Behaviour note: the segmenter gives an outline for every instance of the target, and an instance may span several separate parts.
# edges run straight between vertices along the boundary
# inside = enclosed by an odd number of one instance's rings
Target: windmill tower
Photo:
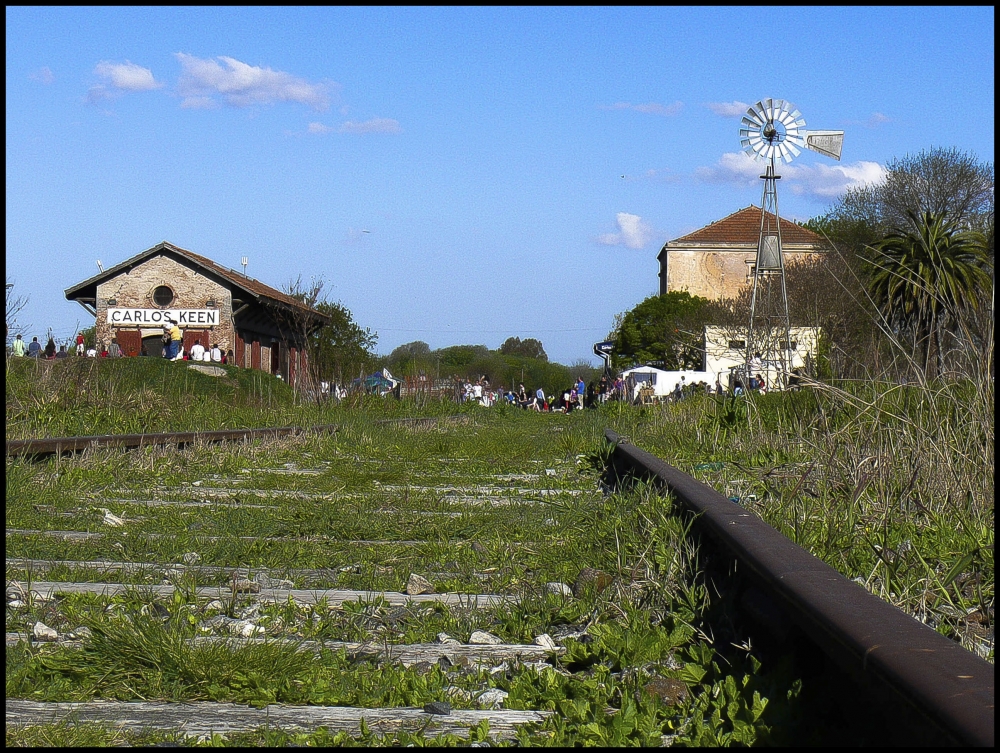
[[[755,159],[766,161],[765,173],[759,177],[764,181],[760,231],[755,263],[751,273],[753,279],[750,318],[746,342],[745,374],[749,377],[752,365],[760,369],[756,356],[760,353],[760,361],[777,365],[779,388],[786,387],[792,356],[787,294],[778,205],[776,164],[783,160],[787,163],[799,155],[803,147],[840,161],[844,131],[807,131],[801,113],[785,100],[768,98],[757,102],[742,119],[741,145],[746,153]]]

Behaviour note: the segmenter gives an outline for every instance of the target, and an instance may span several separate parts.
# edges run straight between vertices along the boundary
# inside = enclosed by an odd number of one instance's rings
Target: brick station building
[[[232,352],[232,362],[241,367],[259,369],[279,376],[295,387],[306,372],[305,335],[330,322],[328,317],[282,292],[192,252],[165,241],[64,291],[67,299],[77,301],[96,318],[96,340],[105,346],[115,337],[125,356],[161,356],[163,325],[172,316],[182,330],[185,352],[197,341],[207,348],[217,343],[224,352]]]
[[[683,291],[712,300],[737,297],[742,288],[752,283],[761,224],[761,208],[751,205],[709,225],[665,244],[657,257],[660,266],[659,277],[659,291],[661,295],[675,291]],[[785,218],[780,218],[780,231],[785,267],[827,252],[831,249],[821,236]],[[768,213],[771,225],[774,226],[774,214]]]

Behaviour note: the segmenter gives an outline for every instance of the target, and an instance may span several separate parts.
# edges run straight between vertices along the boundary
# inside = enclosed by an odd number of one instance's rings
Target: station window
[[[174,300],[174,293],[172,289],[164,285],[162,285],[155,288],[153,292],[153,300],[156,305],[162,307],[169,306]]]
[[[728,346],[730,350],[742,350],[746,348],[746,344],[745,340],[729,340]]]

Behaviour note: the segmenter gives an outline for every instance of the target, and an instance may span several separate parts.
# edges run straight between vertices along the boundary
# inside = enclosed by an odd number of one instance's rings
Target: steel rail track
[[[872,687],[879,695],[891,694],[907,718],[885,718],[886,726],[903,728],[914,719],[929,721],[955,745],[994,746],[994,666],[875,596],[775,530],[770,525],[705,484],[631,444],[612,430],[605,430],[605,437],[614,447],[612,458],[616,471],[651,478],[669,490],[683,509],[694,515],[697,531],[725,550],[750,575],[755,586],[826,655],[849,674]]]
[[[305,428],[296,426],[265,428],[201,431],[62,437],[6,441],[6,457],[36,457],[76,453],[90,448],[111,447],[134,449],[149,446],[175,445],[179,447],[198,442],[212,443],[292,436],[307,433],[334,433],[339,430],[338,425],[328,424]],[[408,423],[446,420],[451,417],[387,419],[379,420],[374,423]]]

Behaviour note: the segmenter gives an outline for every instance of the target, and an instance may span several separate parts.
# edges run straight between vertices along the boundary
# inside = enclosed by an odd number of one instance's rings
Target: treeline
[[[324,294],[324,280],[314,278],[306,285],[300,277],[285,286],[287,293],[330,317],[330,323],[318,330],[309,329],[307,320],[303,320],[301,333],[310,343],[310,375],[317,384],[323,381],[348,386],[355,380],[384,368],[398,378],[423,376],[430,380],[445,378],[473,381],[485,376],[494,387],[516,388],[522,383],[533,392],[541,386],[549,396],[560,393],[581,377],[588,383],[598,378],[600,372],[583,360],[569,366],[550,362],[541,342],[533,338],[510,337],[495,351],[483,345],[458,345],[432,350],[426,342],[416,341],[399,346],[387,356],[376,355],[377,333],[358,324],[349,310],[342,303],[329,301]]]
[[[399,346],[380,362],[397,378],[425,376],[429,379],[456,378],[473,381],[485,375],[493,386],[516,387],[522,382],[528,390],[533,391],[540,387],[549,395],[560,393],[574,382],[578,375],[589,383],[599,376],[600,371],[582,360],[569,366],[549,361],[541,342],[531,338],[523,341],[512,336],[494,351],[483,345],[459,345],[432,350],[426,342],[416,341]]]
[[[823,329],[816,361],[817,377],[929,380],[944,375],[989,377],[993,374],[994,229],[994,167],[958,150],[936,148],[890,161],[883,183],[849,190],[828,212],[803,224],[828,240],[834,251],[812,261],[786,267],[786,284],[791,325]],[[745,329],[749,320],[751,289],[748,285],[736,299],[712,301],[682,292],[650,297],[617,317],[608,339],[616,342],[612,363],[619,368],[641,363],[658,364],[667,369],[699,368],[703,354],[703,327],[709,324]]]

